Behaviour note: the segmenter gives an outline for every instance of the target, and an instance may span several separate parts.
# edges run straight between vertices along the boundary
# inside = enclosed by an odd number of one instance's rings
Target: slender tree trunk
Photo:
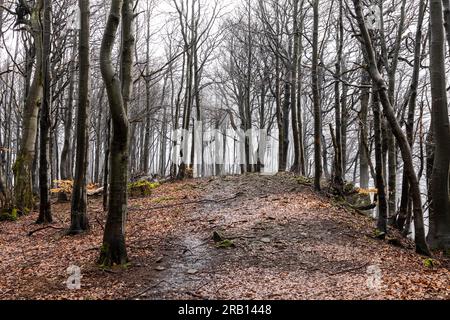
[[[389,195],[388,200],[389,216],[392,220],[396,215],[397,183],[397,149],[394,137],[391,130],[387,126],[386,132],[387,136],[386,137],[388,157],[388,185]],[[388,83],[388,93],[391,104],[395,109],[395,96],[396,74],[397,73],[399,57],[404,30],[404,26],[406,14],[406,0],[402,0],[401,5],[401,11],[395,43],[392,55],[392,64],[387,68],[389,76]]]
[[[343,168],[342,145],[342,128],[340,84],[342,62],[343,44],[343,15],[342,0],[339,0],[339,15],[337,31],[337,58],[335,66],[335,71],[335,116],[336,134],[335,149],[335,162],[333,178],[333,187],[339,194],[343,193],[344,182],[343,175]]]
[[[424,16],[426,7],[425,0],[421,0],[419,7],[419,14],[415,39],[415,49],[413,73],[410,90],[410,97],[408,107],[408,115],[406,123],[406,132],[409,145],[412,151],[414,144],[414,125],[417,97],[417,90],[419,82],[421,58],[422,52],[422,33]],[[408,215],[408,210],[411,206],[410,204],[411,200],[410,195],[410,191],[406,172],[403,172],[403,178],[400,209],[399,210],[397,219],[393,217],[392,221],[399,230],[403,230],[405,227],[405,222]],[[407,227],[409,230],[409,224]]]
[[[306,160],[304,135],[303,114],[303,105],[302,101],[303,91],[303,69],[302,65],[303,43],[303,39],[300,33],[303,31],[304,23],[304,17],[302,17],[300,21],[299,32],[299,57],[297,74],[298,78],[297,105],[298,130],[299,140],[299,165],[300,173],[304,176],[306,176]],[[303,15],[303,10],[304,1],[302,1],[300,8],[301,15]]]
[[[181,99],[182,93],[184,86],[185,79],[186,53],[183,53],[181,77],[180,85],[175,103],[175,113],[173,121],[173,131],[177,133],[180,128],[179,121],[180,116],[181,112]],[[172,148],[173,150],[172,162],[171,173],[172,178],[178,177],[177,176],[176,151],[176,147],[180,137],[177,136],[173,138]],[[172,88],[174,83],[174,76],[172,68],[170,72],[171,78]]]
[[[284,139],[285,135],[284,133],[285,129],[283,123],[283,113],[281,105],[281,91],[280,84],[281,86],[280,75],[280,60],[277,54],[275,58],[276,72],[275,87],[276,110],[278,130],[278,138],[279,142],[278,151],[278,172],[282,172],[286,170],[286,166],[285,147],[284,148],[285,143]]]
[[[281,75],[280,77],[281,69],[281,65],[280,58],[279,54],[275,54],[275,96],[276,112],[278,131],[278,142],[279,140],[278,149],[278,172],[282,172],[286,170],[287,162],[285,151],[285,133],[284,131],[288,129],[284,127],[284,119],[285,115],[283,113],[281,98]],[[275,26],[277,35],[281,34],[280,33],[280,14],[278,5],[276,5],[275,10],[276,19],[275,20]]]
[[[6,156],[5,151],[10,145],[3,145],[2,138],[0,134],[0,212],[3,210],[11,210],[11,197],[8,188],[6,173]],[[0,98],[0,104],[2,102]],[[1,128],[1,122],[0,125]],[[0,17],[1,19],[1,14]]]
[[[314,0],[313,3],[314,18],[313,25],[313,39],[312,76],[312,80],[314,120],[314,143],[315,155],[314,159],[315,163],[315,180],[314,184],[316,190],[320,191],[321,189],[322,166],[321,157],[321,142],[322,138],[321,125],[321,116],[322,118],[321,110],[319,89],[318,72],[318,60],[319,56],[318,51],[318,40],[319,36],[318,32],[319,24],[319,0]]]
[[[40,117],[40,144],[39,179],[40,201],[40,212],[37,222],[38,224],[51,223],[52,221],[50,198],[49,173],[49,159],[51,156],[49,153],[50,135],[51,119],[50,120],[51,108],[51,86],[52,82],[50,68],[52,21],[52,0],[44,0],[43,15],[43,62],[42,66],[43,80],[43,99]]]
[[[348,170],[348,161],[347,152],[348,138],[349,116],[349,112],[347,108],[347,100],[349,87],[343,83],[342,87],[341,102],[340,101],[341,107],[341,142],[342,148],[341,146],[342,169],[342,176],[345,183],[346,179],[346,175]],[[342,67],[341,72],[343,73],[347,73],[345,60],[343,57],[342,63]],[[343,75],[343,80],[347,82],[348,80],[348,76]]]
[[[79,234],[89,229],[89,224],[87,214],[87,174],[89,141],[88,126],[88,119],[90,104],[90,47],[89,43],[90,33],[90,5],[89,0],[79,0],[80,16],[81,25],[79,47],[79,58],[80,62],[78,106],[77,125],[77,150],[75,170],[74,184],[72,197],[70,234]]]
[[[252,101],[251,93],[252,85],[252,70],[253,52],[252,54],[253,46],[252,28],[251,9],[251,1],[249,0],[247,2],[247,28],[248,26],[247,35],[247,56],[246,69],[245,102],[245,113],[244,117],[245,121],[245,144],[246,172],[253,172],[253,166],[251,163],[252,161],[250,153],[254,153],[251,149],[252,140],[253,138],[251,134],[252,124],[252,109],[251,111]],[[289,126],[289,122],[287,126]]]
[[[104,159],[103,180],[103,209],[105,212],[108,211],[109,187],[109,169],[110,159],[111,137],[111,124],[112,120],[110,115],[109,114],[106,118],[106,135],[104,147],[105,151]]]
[[[289,170],[288,165],[288,157],[289,145],[290,141],[289,140],[289,129],[290,125],[289,118],[289,114],[291,99],[291,91],[289,71],[290,70],[286,70],[285,78],[284,83],[284,98],[282,111],[283,115],[283,129],[284,127],[283,134],[284,134],[283,141],[283,160],[284,166],[283,164],[284,171]]]
[[[160,104],[163,109],[161,136],[160,154],[160,158],[159,173],[161,177],[165,177],[166,175],[166,156],[167,150],[166,152],[167,144],[168,140],[167,139],[168,130],[167,129],[168,125],[167,124],[168,117],[167,116],[167,108],[165,104],[165,98],[167,87],[168,76],[167,75],[164,79],[162,95],[161,97]]]
[[[147,175],[149,172],[149,152],[151,142],[150,141],[151,119],[150,111],[151,105],[151,95],[150,80],[145,78],[146,105],[145,114],[145,127],[143,155],[142,165],[143,164],[141,169],[143,173]],[[150,74],[150,11],[147,7],[147,15],[148,13],[146,24],[147,24],[146,45],[146,64],[147,62],[146,70],[147,74]]]
[[[368,114],[370,95],[370,90],[367,88],[361,88],[360,103],[361,107],[359,115],[360,139],[359,137],[360,170],[360,187],[363,189],[369,189],[369,181],[370,177],[369,172],[369,160],[370,156],[366,147],[368,144]],[[369,73],[365,70],[361,70],[361,84],[365,86],[369,85],[371,81]]]
[[[427,189],[428,213],[429,222],[428,223],[429,227],[429,231],[427,236],[427,240],[429,244],[438,243],[437,233],[437,229],[436,220],[434,214],[433,198],[432,185],[433,172],[435,151],[435,146],[433,134],[433,125],[431,122],[426,141],[426,173]]]
[[[102,132],[103,116],[104,108],[103,109],[104,102],[104,95],[105,91],[103,87],[100,89],[99,106],[98,117],[96,127],[96,135],[94,167],[94,183],[100,184],[101,180],[101,169],[100,160],[102,141]]]
[[[194,76],[193,63],[193,34],[192,30],[189,39],[187,33],[188,29],[193,30],[194,19],[191,19],[191,25],[189,25],[189,22],[185,20],[185,24],[181,26],[184,30],[184,34],[185,48],[187,57],[186,62],[186,73],[187,71],[186,80],[185,98],[184,106],[183,123],[182,128],[184,132],[181,144],[180,151],[181,163],[179,168],[178,179],[182,180],[186,177],[187,161],[188,148],[189,146],[188,140],[192,108],[193,92],[193,80]],[[180,21],[182,24],[182,19]]]
[[[194,21],[193,36],[193,77],[194,75],[193,83],[194,87],[193,88],[196,110],[196,114],[194,122],[194,127],[193,146],[191,155],[193,160],[191,161],[192,169],[194,164],[194,157],[196,153],[196,148],[201,151],[200,159],[197,159],[197,163],[201,162],[197,167],[197,175],[203,178],[204,172],[204,161],[203,157],[204,153],[203,146],[203,123],[201,130],[201,137],[198,137],[200,144],[199,146],[195,146],[195,125],[196,121],[198,124],[202,121],[201,112],[201,92],[200,85],[202,73],[202,68],[199,64],[199,60],[198,27],[199,20],[193,14],[192,18],[195,22]],[[198,13],[200,16],[201,5],[199,0],[198,5]],[[192,11],[194,14],[194,6]]]
[[[293,26],[294,42],[292,64],[290,75],[291,77],[291,100],[292,120],[293,136],[294,158],[294,163],[291,171],[298,173],[300,172],[300,139],[298,122],[297,107],[297,73],[298,69],[299,55],[300,33],[298,20],[299,16],[299,0],[294,0],[293,5]]]
[[[375,147],[376,169],[376,185],[378,192],[378,216],[377,229],[380,233],[380,237],[384,238],[387,232],[387,225],[388,205],[386,196],[386,192],[384,176],[384,167],[382,149],[382,133],[381,128],[382,118],[379,99],[377,90],[379,89],[375,86],[374,86],[372,95],[373,99],[374,128],[375,134]]]

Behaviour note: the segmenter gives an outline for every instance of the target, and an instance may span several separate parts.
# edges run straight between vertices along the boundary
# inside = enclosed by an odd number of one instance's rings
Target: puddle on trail
[[[188,233],[173,241],[179,244],[176,254],[167,258],[163,264],[165,270],[157,273],[153,283],[157,284],[154,289],[142,296],[141,299],[164,299],[173,297],[175,295],[185,295],[190,293],[194,293],[201,287],[205,285],[205,272],[210,266],[212,258],[210,254],[210,245],[209,240],[199,234],[192,234]]]

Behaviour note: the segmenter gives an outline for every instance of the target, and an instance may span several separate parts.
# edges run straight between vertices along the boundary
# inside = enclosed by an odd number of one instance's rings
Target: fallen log
[[[103,187],[93,190],[88,190],[87,193],[88,196],[98,196],[103,194],[104,188],[105,187]]]

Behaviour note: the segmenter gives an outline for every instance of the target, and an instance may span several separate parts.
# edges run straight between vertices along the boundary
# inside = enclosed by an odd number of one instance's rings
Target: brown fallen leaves
[[[427,267],[422,258],[415,254],[409,241],[401,240],[401,248],[373,238],[374,223],[369,219],[335,207],[326,198],[316,194],[306,186],[299,185],[294,177],[286,174],[273,177],[250,175],[164,184],[149,197],[129,200],[130,211],[127,226],[127,245],[132,262],[127,269],[102,270],[94,264],[100,247],[106,215],[102,210],[100,200],[90,199],[89,210],[91,231],[85,235],[66,237],[61,229],[69,226],[69,204],[54,204],[53,211],[57,222],[50,228],[28,235],[40,227],[34,225],[35,215],[22,217],[16,222],[0,222],[0,299],[200,299],[204,298],[215,299],[450,299],[450,274],[447,261],[442,259],[431,268]],[[81,290],[67,290],[66,282],[70,275],[66,270],[72,265],[81,267]],[[369,274],[367,269],[373,265],[381,272],[381,281],[376,288],[368,287]],[[214,231],[233,241],[234,247],[219,249],[212,238]]]

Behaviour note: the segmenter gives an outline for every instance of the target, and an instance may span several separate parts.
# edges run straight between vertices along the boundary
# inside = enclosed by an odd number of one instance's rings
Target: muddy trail
[[[415,271],[404,261],[394,259],[400,255],[420,261],[412,252],[413,244],[405,242],[403,248],[396,248],[373,238],[373,221],[356,213],[336,208],[327,198],[316,194],[310,187],[300,185],[294,176],[287,175],[271,176],[248,175],[207,180],[199,186],[201,203],[184,212],[182,226],[169,238],[169,242],[179,245],[162,248],[148,287],[131,298],[140,299],[383,299],[392,294],[409,295],[401,283],[391,286],[388,281],[395,283],[396,279],[390,279],[383,275],[399,269],[406,273]],[[430,287],[425,296],[429,298],[439,297],[439,293]],[[223,242],[214,241],[214,233],[221,235]],[[449,273],[444,281],[450,291]]]
[[[286,174],[274,176],[249,175],[195,180],[164,184],[149,198],[130,200],[127,234],[127,243],[131,262],[128,269],[100,270],[94,262],[98,255],[105,218],[100,199],[91,200],[90,207],[91,230],[89,234],[68,238],[58,228],[69,224],[68,204],[55,205],[57,223],[53,228],[27,236],[28,232],[37,228],[30,223],[35,217],[31,216],[14,223],[0,223],[0,273],[9,275],[0,279],[0,298],[57,299],[135,299],[144,300],[169,299],[450,299],[450,274],[445,261],[435,261],[430,267],[423,258],[414,253],[414,245],[406,240],[395,241],[396,246],[374,238],[374,220],[340,207],[325,195],[316,193],[311,187],[300,184],[295,176]],[[71,291],[65,287],[68,265],[80,266],[83,274],[81,290]]]

